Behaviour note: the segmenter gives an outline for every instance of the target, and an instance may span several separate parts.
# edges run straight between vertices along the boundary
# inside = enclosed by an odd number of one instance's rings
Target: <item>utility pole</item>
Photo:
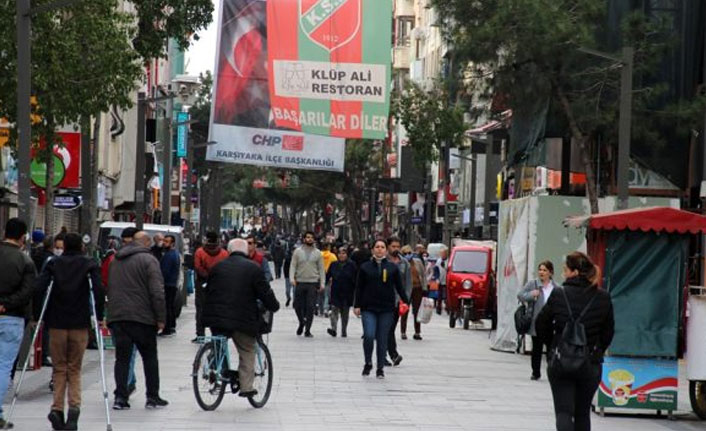
[[[476,206],[477,179],[477,168],[478,156],[472,153],[470,159],[472,163],[471,172],[471,184],[470,207],[470,215],[471,237],[474,238],[476,237],[476,226],[475,222]]]
[[[620,104],[619,133],[618,162],[617,172],[618,206],[619,210],[627,209],[628,205],[629,188],[629,164],[631,140],[632,98],[633,78],[633,71],[634,49],[631,47],[624,47],[622,51],[621,87]]]
[[[193,161],[193,139],[189,139],[187,143],[187,178],[185,188],[185,213],[184,217],[185,223],[185,233],[187,238],[191,239],[193,228],[191,220],[192,214],[192,183]]]
[[[442,243],[446,245],[450,251],[451,247],[450,245],[451,239],[449,220],[449,213],[448,196],[450,188],[450,143],[447,141],[444,142],[443,159],[443,172],[444,176],[443,183],[443,188],[439,191],[442,193],[444,206],[444,211],[442,235]]]
[[[31,88],[31,5],[30,0],[16,0],[16,7],[17,21],[16,25],[17,47],[17,118],[16,122],[18,141],[18,212],[19,218],[26,222],[31,230],[34,221],[30,219],[30,204],[31,194],[30,190],[31,138],[30,104]]]
[[[162,161],[164,180],[162,186],[162,224],[171,225],[171,187],[172,165],[172,129],[173,103],[173,98],[167,99],[166,107],[163,142]]]
[[[135,154],[136,154],[135,181],[135,222],[138,230],[142,230],[144,225],[145,203],[145,191],[146,187],[145,180],[145,125],[146,121],[145,114],[146,95],[144,91],[138,92],[137,113],[137,138]]]
[[[92,191],[95,187],[93,183],[92,168],[92,164],[90,124],[90,118],[81,118],[81,188],[82,204],[80,212],[80,222],[81,226],[80,231],[82,235],[91,235],[92,231],[91,226],[92,220],[95,215],[91,213],[91,206],[93,194]]]

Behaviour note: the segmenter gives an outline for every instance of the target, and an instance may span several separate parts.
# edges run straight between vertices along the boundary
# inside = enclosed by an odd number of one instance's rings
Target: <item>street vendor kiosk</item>
[[[687,274],[689,259],[689,246],[693,236],[706,234],[706,217],[668,207],[654,207],[567,218],[567,225],[586,228],[588,254],[603,269],[602,287],[610,292],[614,307],[615,335],[606,355],[596,405],[602,414],[607,409],[636,409],[672,413],[677,407],[679,382],[678,349],[680,333],[683,329],[686,315]],[[699,416],[699,402],[704,403],[703,381],[697,381],[691,388],[701,389],[701,395],[692,393],[692,405]],[[687,340],[687,349],[696,353],[706,348],[703,336]],[[706,328],[702,327],[699,332],[706,333]]]

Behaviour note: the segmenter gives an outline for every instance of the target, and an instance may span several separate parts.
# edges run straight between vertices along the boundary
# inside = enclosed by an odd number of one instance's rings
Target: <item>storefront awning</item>
[[[570,217],[565,220],[565,225],[575,227],[586,227],[598,230],[625,230],[662,233],[677,233],[684,234],[688,233],[695,234],[701,233],[706,235],[706,217],[690,212],[668,207],[645,207],[594,215]]]

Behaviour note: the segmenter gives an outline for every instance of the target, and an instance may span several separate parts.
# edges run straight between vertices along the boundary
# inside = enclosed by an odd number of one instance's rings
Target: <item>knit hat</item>
[[[40,243],[44,240],[45,236],[44,232],[40,230],[37,229],[32,232],[32,242],[35,243]]]

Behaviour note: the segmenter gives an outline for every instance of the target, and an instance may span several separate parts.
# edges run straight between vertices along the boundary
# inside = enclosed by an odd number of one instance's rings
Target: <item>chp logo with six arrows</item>
[[[361,27],[361,0],[297,0],[299,8],[299,21],[301,30],[313,42],[329,52],[333,51],[352,41],[359,34]]]

